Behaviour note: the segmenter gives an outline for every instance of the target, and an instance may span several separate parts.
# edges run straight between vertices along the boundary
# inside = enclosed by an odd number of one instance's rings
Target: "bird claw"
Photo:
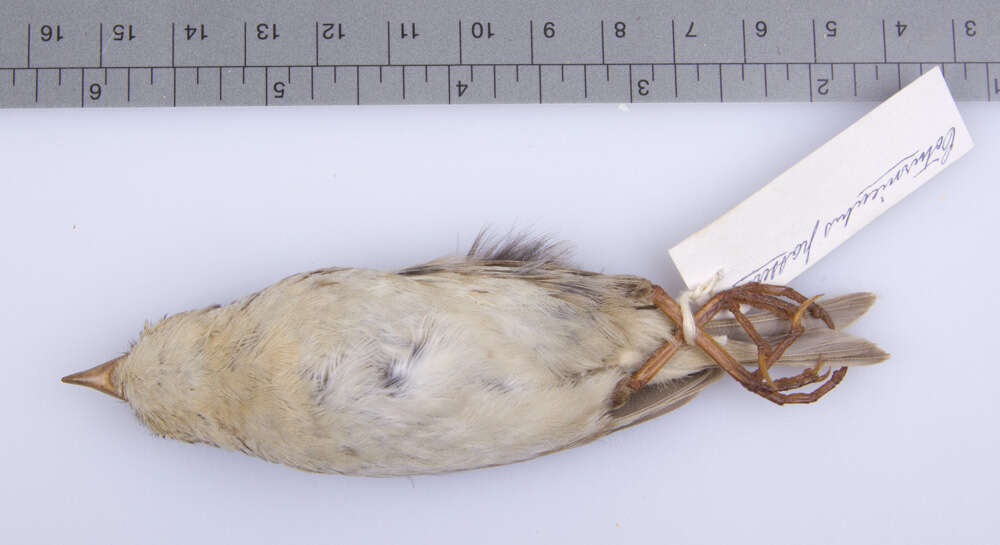
[[[814,366],[795,376],[775,379],[770,376],[770,369],[803,333],[802,319],[807,312],[813,317],[821,320],[832,330],[835,326],[829,314],[814,301],[820,297],[807,298],[790,287],[756,283],[748,283],[716,294],[694,314],[697,333],[694,342],[745,388],[779,405],[790,403],[795,404],[815,402],[839,384],[847,372],[845,367],[819,374],[824,362],[821,355]],[[702,329],[711,319],[724,310],[729,310],[758,349],[758,368],[750,373]],[[670,338],[643,366],[617,388],[613,397],[613,403],[620,405],[652,379],[679,347],[678,341]],[[744,305],[771,312],[790,322],[789,332],[773,346],[763,338],[740,308]],[[653,303],[681,327],[683,318],[679,305],[659,287],[654,286]],[[784,393],[791,390],[819,382],[823,383],[811,392],[799,393]]]

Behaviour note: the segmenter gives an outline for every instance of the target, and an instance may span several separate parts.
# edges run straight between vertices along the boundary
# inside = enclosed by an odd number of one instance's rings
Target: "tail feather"
[[[838,330],[848,327],[870,309],[876,300],[876,295],[869,293],[854,293],[817,301],[831,317]],[[788,321],[774,314],[763,310],[753,309],[745,314],[764,337],[779,337],[787,333]],[[715,336],[724,335],[731,339],[749,341],[749,338],[734,318],[717,318],[708,323],[705,328],[706,333]],[[828,329],[823,321],[807,315],[802,322],[807,331],[817,328]]]
[[[805,331],[785,352],[777,364],[798,367],[813,366],[821,355],[826,364],[834,366],[851,366],[875,364],[887,360],[890,355],[870,341],[845,333],[840,330],[854,322],[870,309],[877,297],[869,293],[855,293],[819,301],[821,305],[830,315],[838,329],[829,329],[822,320],[810,317],[803,320]],[[714,336],[723,336],[727,338],[726,349],[739,361],[748,365],[757,364],[757,349],[746,333],[734,318],[721,318],[711,321],[705,328],[706,332]],[[754,310],[747,313],[747,317],[762,336],[770,343],[775,343],[788,333],[788,322],[770,312]]]

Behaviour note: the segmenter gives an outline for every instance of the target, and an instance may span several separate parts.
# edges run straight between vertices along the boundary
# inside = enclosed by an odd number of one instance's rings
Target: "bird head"
[[[210,385],[212,372],[204,350],[212,341],[209,334],[212,308],[180,314],[163,319],[154,326],[146,325],[138,340],[127,354],[87,370],[63,377],[62,382],[89,387],[127,402],[134,408],[138,416],[154,433],[188,441],[210,441],[210,434],[204,429],[213,414],[214,404]]]

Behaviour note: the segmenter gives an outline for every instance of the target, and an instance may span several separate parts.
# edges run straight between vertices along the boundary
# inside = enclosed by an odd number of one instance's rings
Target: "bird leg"
[[[749,283],[720,292],[703,305],[694,316],[696,329],[694,343],[713,359],[718,365],[749,390],[779,405],[787,403],[811,403],[819,399],[841,382],[848,368],[843,367],[832,373],[818,374],[823,362],[821,356],[814,367],[792,377],[773,379],[769,370],[804,331],[801,321],[806,311],[832,329],[836,327],[827,312],[814,302],[816,298],[808,299],[790,287],[755,283]],[[710,336],[702,328],[721,311],[730,311],[758,349],[758,368],[751,373]],[[619,385],[612,398],[612,404],[615,408],[625,403],[629,397],[648,383],[680,348],[681,342],[671,337],[634,373]],[[774,347],[764,339],[740,309],[744,305],[772,312],[790,321],[789,331]],[[654,286],[653,303],[680,327],[684,327],[681,307],[660,286]],[[819,382],[824,383],[811,392],[787,394],[783,392]]]

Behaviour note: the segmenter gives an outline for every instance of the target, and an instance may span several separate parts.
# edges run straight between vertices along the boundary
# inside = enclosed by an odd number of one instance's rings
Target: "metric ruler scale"
[[[933,0],[781,2],[714,0],[600,2],[564,0],[514,2],[477,0],[383,1],[293,0],[193,2],[189,0],[0,0],[0,107],[203,106],[232,105],[734,101],[876,101],[884,99],[934,65],[940,65],[957,100],[1000,101],[1000,3],[994,0],[940,1]]]

